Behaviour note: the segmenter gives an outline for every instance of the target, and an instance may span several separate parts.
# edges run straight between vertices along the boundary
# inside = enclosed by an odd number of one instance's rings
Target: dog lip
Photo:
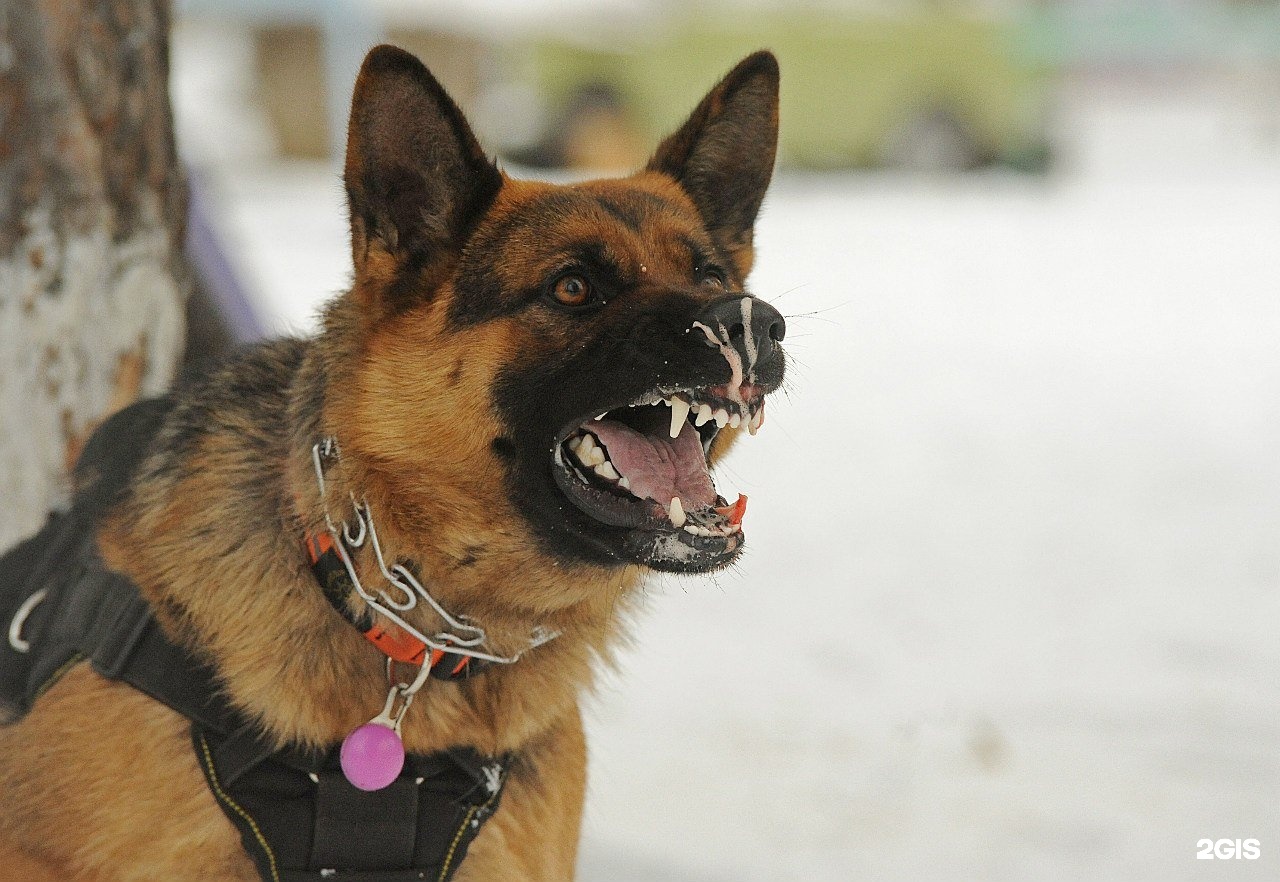
[[[707,537],[695,536],[680,530],[674,531],[668,530],[658,531],[633,530],[628,536],[628,542],[636,556],[653,569],[677,573],[691,573],[708,572],[722,568],[732,563],[743,548],[746,539],[742,533]]]

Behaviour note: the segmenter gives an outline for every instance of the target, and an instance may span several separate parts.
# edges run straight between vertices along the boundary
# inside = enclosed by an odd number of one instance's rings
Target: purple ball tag
[[[405,751],[399,734],[390,726],[377,721],[371,721],[350,733],[343,741],[340,751],[340,764],[345,777],[355,787],[364,791],[373,791],[385,788],[399,776],[405,762]]]

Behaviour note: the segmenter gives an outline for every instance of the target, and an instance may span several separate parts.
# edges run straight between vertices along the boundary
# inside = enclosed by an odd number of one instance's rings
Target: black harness
[[[276,750],[258,726],[243,719],[223,698],[216,672],[166,637],[132,581],[105,568],[93,537],[98,519],[122,491],[170,405],[164,398],[134,405],[107,421],[88,444],[76,470],[96,472],[91,491],[78,496],[69,513],[51,515],[41,531],[0,557],[0,627],[8,627],[8,637],[0,647],[0,702],[18,719],[68,670],[86,660],[103,677],[125,682],[190,719],[193,747],[212,794],[240,834],[245,849],[265,882],[308,882],[333,879],[366,882],[451,879],[481,827],[498,806],[511,757],[483,757],[467,747],[407,757],[403,772],[389,787],[373,792],[360,791],[346,780],[339,767],[337,746],[321,752],[290,748]]]

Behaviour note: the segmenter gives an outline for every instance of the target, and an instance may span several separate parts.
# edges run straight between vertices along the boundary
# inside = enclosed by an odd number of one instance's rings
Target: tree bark
[[[189,284],[182,249],[186,202],[185,182],[176,158],[168,93],[168,0],[0,0],[0,497],[5,503],[0,523],[0,549],[33,532],[49,509],[65,501],[68,469],[89,431],[107,415],[140,395],[161,393],[170,383],[182,351],[184,302]]]

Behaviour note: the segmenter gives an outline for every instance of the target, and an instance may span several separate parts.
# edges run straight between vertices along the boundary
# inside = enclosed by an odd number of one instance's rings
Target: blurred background
[[[316,308],[351,278],[339,167],[350,85],[365,48],[387,39],[418,53],[450,90],[509,173],[563,179],[633,169],[736,59],[761,46],[777,52],[783,72],[780,166],[760,220],[754,290],[789,316],[790,384],[760,436],[739,447],[718,483],[751,496],[748,553],[738,568],[712,579],[655,579],[633,643],[590,705],[591,775],[581,867],[584,882],[897,879],[1068,880],[1280,879],[1280,142],[1280,3],[1264,0],[889,2],[483,0],[177,0],[172,45],[172,91],[178,144],[193,181],[190,243],[204,306],[192,335],[240,339],[314,330]],[[1197,839],[1256,838],[1258,860],[1196,860]]]

